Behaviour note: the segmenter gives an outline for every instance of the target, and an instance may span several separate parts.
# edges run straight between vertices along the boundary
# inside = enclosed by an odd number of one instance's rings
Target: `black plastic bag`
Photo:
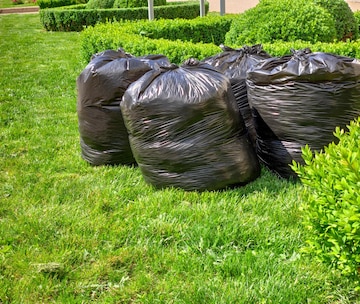
[[[239,108],[241,114],[244,120],[249,133],[249,137],[255,147],[256,140],[256,132],[250,107],[248,102],[246,80],[248,71],[252,69],[253,67],[266,59],[271,58],[271,55],[264,51],[261,45],[246,46],[238,49],[234,49],[223,45],[220,46],[223,52],[211,57],[206,58],[202,61],[211,65],[223,73],[230,78],[231,85]]]
[[[108,50],[93,56],[88,64],[77,79],[77,88],[78,92],[77,105],[81,152],[83,159],[93,165],[113,165],[122,164],[129,165],[135,163],[129,143],[127,131],[123,121],[120,107],[120,103],[123,95],[128,86],[139,78],[144,74],[153,68],[157,68],[161,65],[171,65],[166,57],[161,55],[152,55],[136,58],[120,49],[118,51]]]
[[[258,177],[260,173],[260,166],[255,152],[247,136],[245,124],[241,118],[228,78],[210,66],[193,59],[189,59],[180,67],[175,65],[159,70],[152,70],[130,86],[125,93],[121,105],[124,121],[129,133],[130,142],[134,156],[144,177],[145,181],[158,188],[171,187],[181,188],[187,190],[214,190],[247,183]]]
[[[314,150],[319,151],[336,139],[333,134],[337,125],[343,128],[352,120],[360,115],[360,62],[356,59],[320,52],[312,53],[310,49],[304,49],[280,58],[271,58],[249,71],[247,80],[249,104],[252,108],[257,132],[257,152],[260,160],[268,167],[283,177],[287,178],[296,176],[289,166],[292,160],[302,163],[301,148],[307,144]]]

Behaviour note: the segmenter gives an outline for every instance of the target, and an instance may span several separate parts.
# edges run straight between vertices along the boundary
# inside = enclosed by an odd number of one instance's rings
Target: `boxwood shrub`
[[[113,8],[114,2],[114,0],[89,0],[86,6],[87,9],[108,9]]]
[[[86,3],[86,0],[37,0],[36,2],[40,9],[50,8],[66,6],[70,5],[81,4]]]
[[[131,22],[121,22],[101,24],[87,28],[81,34],[81,54],[84,62],[88,62],[91,56],[96,53],[109,49],[117,49],[121,47],[128,52],[137,56],[158,53],[166,54],[172,62],[179,63],[190,57],[195,57],[201,60],[206,57],[221,52],[221,49],[217,46],[224,43],[225,36],[231,25],[236,15],[215,16],[211,14],[205,17],[200,17],[190,20],[181,19],[165,20],[156,20],[152,22],[143,21]],[[273,56],[282,56],[291,53],[291,49],[300,49],[309,48],[314,52],[318,51],[325,52],[356,58],[360,58],[360,41],[351,41],[332,43],[328,43],[318,42],[313,44],[299,40],[289,42],[277,41],[263,44],[264,50]],[[231,45],[234,47],[241,47],[244,45]]]
[[[306,48],[310,48],[314,52],[325,52],[345,56],[353,58],[360,58],[360,39],[355,41],[342,41],[331,43],[317,42],[312,44],[308,42],[300,41],[284,42],[280,41],[276,41],[272,43],[264,43],[263,46],[266,51],[273,56],[283,56],[289,54],[291,49],[295,49],[298,50]]]
[[[348,125],[348,133],[338,127],[334,133],[338,139],[338,143],[332,143],[321,152],[313,154],[309,147],[304,147],[302,154],[306,165],[301,165],[294,162],[292,167],[306,188],[305,199],[302,204],[303,222],[308,231],[307,245],[304,251],[310,254],[340,270],[342,274],[359,280],[360,268],[360,117]]]
[[[148,19],[148,7],[128,8],[92,9],[88,9],[85,5],[74,5],[72,6],[66,6],[58,8],[49,8],[40,10],[40,20],[45,29],[49,31],[82,31],[85,27],[94,25],[98,23],[103,23],[108,21],[121,20],[135,20]],[[198,17],[200,13],[198,1],[188,1],[184,2],[170,2],[163,6],[154,6],[154,14],[156,19],[160,19],[164,18],[169,19],[181,18],[188,19],[192,19]],[[205,13],[207,13],[209,9],[209,3],[205,1]]]
[[[314,43],[319,41],[326,42],[332,42],[336,37],[336,33],[335,22],[332,15],[328,13],[325,9],[317,5],[313,1],[303,0],[261,0],[259,4],[243,13],[234,21],[230,30],[227,34],[225,42],[229,45],[235,45],[251,44],[271,42],[278,40],[289,41],[302,40]]]
[[[114,7],[121,8],[129,8],[140,7],[144,7],[148,5],[148,0],[115,0],[114,5]],[[166,0],[154,0],[153,3],[154,6],[166,5]]]
[[[151,22],[144,21],[132,22],[118,22],[105,24],[101,24],[85,29],[81,34],[82,57],[86,63],[93,54],[100,52],[107,49],[117,49],[121,47],[126,51],[136,56],[151,54],[164,54],[174,63],[180,63],[190,57],[202,59],[221,51],[218,45],[223,43],[223,39],[231,24],[234,16],[230,15],[225,17],[215,16],[200,17],[190,20],[182,19],[166,20],[164,19]]]
[[[338,40],[355,39],[358,37],[358,25],[357,21],[354,16],[354,14],[346,1],[342,0],[313,0],[316,4],[326,9],[332,16],[335,22],[335,26]]]

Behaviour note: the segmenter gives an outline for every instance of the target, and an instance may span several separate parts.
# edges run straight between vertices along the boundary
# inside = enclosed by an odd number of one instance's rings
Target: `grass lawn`
[[[260,178],[244,187],[230,190],[198,193],[171,189],[157,191],[145,183],[137,167],[91,167],[81,160],[76,110],[76,78],[84,67],[80,60],[79,33],[45,32],[41,27],[38,14],[0,16],[0,265],[0,303],[214,303],[360,303],[359,296],[354,293],[354,285],[326,267],[299,253],[305,238],[299,208],[303,186],[278,179],[264,169]]]

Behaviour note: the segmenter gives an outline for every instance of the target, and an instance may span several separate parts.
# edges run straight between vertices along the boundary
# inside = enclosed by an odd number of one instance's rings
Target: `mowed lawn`
[[[358,294],[354,292],[354,285],[314,259],[300,253],[306,237],[301,221],[301,207],[303,189],[301,184],[280,180],[264,169],[260,178],[244,187],[221,191],[189,192],[173,189],[156,190],[145,183],[137,167],[91,167],[81,159],[76,108],[76,79],[86,64],[80,60],[80,42],[78,33],[56,33],[43,31],[37,14],[0,15],[0,271],[0,303],[274,303],[360,303]]]

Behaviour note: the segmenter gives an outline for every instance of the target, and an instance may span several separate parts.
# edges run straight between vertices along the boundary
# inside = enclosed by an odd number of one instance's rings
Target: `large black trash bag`
[[[266,59],[271,58],[271,55],[264,51],[261,44],[250,46],[245,46],[238,49],[234,49],[224,45],[220,45],[222,52],[211,57],[206,58],[203,61],[211,65],[223,73],[230,78],[231,85],[241,114],[244,120],[249,133],[249,137],[255,147],[256,140],[256,133],[253,119],[250,107],[248,102],[246,80],[248,71],[252,69],[253,67]]]
[[[80,138],[81,153],[83,158],[92,165],[115,165],[120,164],[129,165],[135,163],[129,143],[127,131],[123,121],[120,107],[120,103],[123,95],[128,86],[139,78],[144,74],[153,68],[157,68],[161,65],[170,65],[169,60],[165,56],[159,55],[152,55],[136,58],[121,49],[117,51],[113,50],[107,50],[93,56],[89,63],[82,72],[77,79],[77,87],[78,93],[77,108]]]
[[[257,178],[260,173],[260,166],[255,152],[247,136],[245,124],[241,118],[228,78],[209,65],[190,58],[180,66],[173,65],[169,67],[150,71],[137,81],[130,85],[123,97],[121,104],[124,121],[129,133],[130,142],[134,156],[142,172],[145,181],[157,188],[172,187],[198,191],[218,189],[245,184]]]
[[[360,61],[355,59],[321,52],[312,53],[310,49],[295,51],[291,54],[280,58],[271,58],[260,64],[248,73],[247,83],[249,104],[252,108],[257,132],[257,151],[260,161],[283,178],[297,177],[289,166],[292,160],[302,163],[301,148],[307,144],[317,152],[336,139],[333,134],[336,126],[345,128],[349,121],[360,115]]]

